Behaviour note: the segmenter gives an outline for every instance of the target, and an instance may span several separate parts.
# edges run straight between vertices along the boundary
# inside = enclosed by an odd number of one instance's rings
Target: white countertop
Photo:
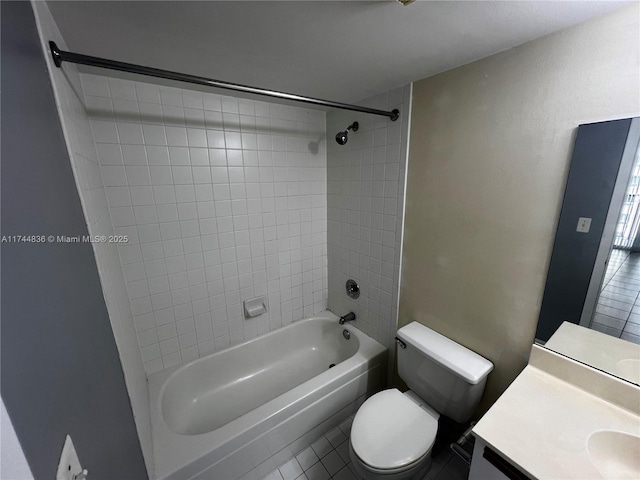
[[[587,448],[587,440],[593,432],[601,430],[613,430],[640,436],[640,388],[547,350],[534,346],[530,363],[473,429],[473,433],[483,440],[506,459],[533,478],[543,480],[557,479],[568,480],[583,480],[604,478],[590,458]]]

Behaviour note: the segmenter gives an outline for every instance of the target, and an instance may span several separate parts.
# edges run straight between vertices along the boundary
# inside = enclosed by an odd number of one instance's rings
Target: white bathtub
[[[328,311],[316,316],[302,320],[252,340],[194,361],[171,372],[161,372],[149,377],[156,479],[171,480],[202,479],[229,480],[238,478],[279,452],[281,457],[288,447],[351,406],[361,397],[380,388],[386,366],[386,348],[350,325],[339,325],[337,317]],[[343,338],[343,330],[350,332],[350,339]]]

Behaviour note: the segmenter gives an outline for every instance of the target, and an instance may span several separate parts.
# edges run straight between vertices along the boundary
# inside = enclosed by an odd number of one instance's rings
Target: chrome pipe
[[[467,443],[471,437],[473,429],[477,422],[472,421],[470,425],[460,437],[457,441],[450,444],[450,449],[456,454],[468,465],[470,465],[472,456],[464,447]]]

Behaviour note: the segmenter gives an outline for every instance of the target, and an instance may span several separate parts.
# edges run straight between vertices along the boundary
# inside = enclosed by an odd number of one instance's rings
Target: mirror
[[[640,385],[640,345],[584,327],[568,322],[564,322],[546,343],[543,347],[606,372],[624,380]]]
[[[577,134],[544,293],[536,335],[537,342],[554,351],[633,383],[640,384],[640,253],[632,253],[634,244],[640,246],[640,195],[634,190],[628,190],[630,178],[638,180],[640,176],[639,154],[640,130],[640,118],[630,118],[579,126]]]

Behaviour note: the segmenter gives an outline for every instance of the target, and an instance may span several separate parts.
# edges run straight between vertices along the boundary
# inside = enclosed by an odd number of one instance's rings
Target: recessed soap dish
[[[255,299],[246,300],[243,302],[245,318],[252,318],[266,313],[267,309],[266,300],[264,296],[263,297],[253,298]]]

